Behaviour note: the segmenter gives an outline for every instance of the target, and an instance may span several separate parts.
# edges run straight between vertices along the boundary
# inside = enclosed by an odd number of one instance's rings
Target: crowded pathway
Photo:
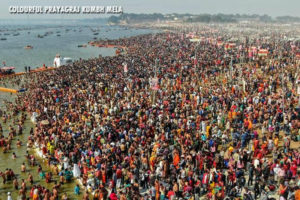
[[[267,195],[282,199],[293,199],[300,187],[299,170],[300,161],[299,142],[300,113],[297,74],[299,66],[297,58],[290,56],[292,51],[291,46],[280,39],[280,35],[273,34],[271,40],[279,42],[257,41],[253,45],[262,45],[270,51],[263,59],[254,52],[250,56],[247,42],[238,41],[240,48],[226,49],[215,42],[206,39],[196,43],[191,42],[186,36],[187,32],[183,31],[140,36],[110,41],[111,44],[120,45],[128,47],[127,54],[111,57],[103,57],[75,62],[72,66],[64,66],[52,71],[34,74],[32,79],[22,85],[29,90],[18,96],[14,103],[8,104],[9,113],[25,111],[30,115],[35,124],[28,138],[28,147],[36,150],[36,155],[28,155],[29,163],[35,165],[35,156],[39,156],[46,160],[51,172],[45,174],[42,169],[29,175],[27,180],[16,182],[15,187],[21,186],[20,195],[25,200],[27,185],[32,184],[32,176],[39,176],[49,182],[54,177],[59,177],[59,181],[51,190],[38,186],[33,186],[30,192],[30,199],[67,199],[67,195],[59,192],[60,185],[76,181],[74,192],[84,199],[132,199],[198,199],[203,198],[220,200],[242,198],[247,200],[262,199]],[[226,40],[228,35],[208,29],[197,34],[207,38],[211,37]],[[9,150],[10,138],[1,138],[0,143],[4,151]],[[25,113],[16,131],[12,126],[11,135],[22,134],[22,122],[26,117]],[[9,114],[1,112],[2,124],[7,120]],[[13,178],[4,172],[3,179]],[[243,54],[245,62],[240,62]],[[157,83],[152,80],[157,76]],[[300,47],[298,42],[296,48]]]

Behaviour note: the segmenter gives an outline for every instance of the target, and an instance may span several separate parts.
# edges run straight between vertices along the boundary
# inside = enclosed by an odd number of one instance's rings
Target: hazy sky
[[[190,13],[195,14],[206,13],[215,14],[220,13],[231,14],[267,14],[273,16],[291,15],[300,17],[300,0],[0,0],[0,18],[41,18],[41,15],[11,15],[8,11],[9,6],[14,5],[34,5],[32,6],[67,5],[79,6],[92,5],[106,6],[109,5],[119,5],[123,7],[124,13],[151,13],[155,12],[162,13]],[[57,15],[46,15],[42,18],[60,18],[63,16]],[[73,15],[69,16],[64,15],[64,18],[77,18],[82,16]],[[96,15],[84,15],[83,18],[94,17]],[[100,17],[104,17],[107,15],[97,15]]]

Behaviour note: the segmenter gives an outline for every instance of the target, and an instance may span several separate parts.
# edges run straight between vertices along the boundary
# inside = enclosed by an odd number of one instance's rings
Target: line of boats
[[[63,33],[74,32],[81,32],[84,30],[82,29],[77,29],[67,28],[63,31],[48,31],[43,34],[38,34],[36,37],[41,39],[51,35],[56,35],[56,37],[61,37]],[[0,37],[0,41],[5,41],[9,39],[6,36],[19,36],[20,34],[20,33],[15,31],[15,32],[11,33],[13,32],[7,33],[8,32],[1,33],[1,30],[0,33]],[[100,30],[100,28],[90,28],[91,33],[92,31],[93,36],[98,36],[101,30]],[[84,44],[76,46],[79,48],[85,48],[89,45],[85,44]],[[33,49],[33,46],[29,45],[28,45],[23,48],[25,49]],[[100,44],[98,44],[94,46],[103,47],[107,46],[106,45]],[[93,40],[96,41],[99,39],[97,37],[93,37]],[[108,32],[112,30],[110,29],[105,29],[107,30],[102,30],[103,31]],[[26,33],[31,34],[30,30]],[[129,28],[125,28],[126,31]],[[5,37],[1,37],[2,36],[4,36]]]
[[[57,37],[61,37],[61,31],[51,32],[53,31],[49,31],[43,34],[38,34],[36,37],[41,39],[50,35],[55,34],[56,34]],[[96,29],[92,29],[92,28],[90,29],[94,36],[95,36],[99,35],[100,29],[101,28]],[[3,33],[3,36],[10,36],[10,35],[14,36],[18,36],[21,34],[18,32],[14,33]],[[82,29],[76,30],[77,29],[72,30],[74,29],[65,29],[65,33],[67,33],[73,30],[73,32],[82,32]],[[0,37],[0,40],[5,41],[3,40],[7,40],[7,38],[6,37],[2,37],[1,39]],[[86,47],[83,45],[78,45],[78,47]],[[109,29],[107,30],[105,31],[107,32],[111,30]],[[96,40],[97,38],[95,37],[92,39]],[[0,36],[2,35],[0,32]],[[30,32],[27,33],[30,34]]]
[[[21,34],[17,32],[18,33],[13,33],[12,36],[18,36]],[[3,33],[3,36],[9,36],[12,34],[8,33]],[[7,40],[7,38],[6,37],[2,37],[1,39],[0,37],[0,40],[5,41],[3,40]],[[0,35],[2,35],[1,32]]]
[[[13,36],[19,36],[21,34],[17,32],[16,33],[12,33],[12,35]],[[11,35],[10,33],[3,33],[4,36],[8,36]],[[1,32],[0,35],[2,35]]]
[[[81,32],[85,29],[86,31],[88,27],[94,36],[96,36],[100,34],[100,32],[108,32],[113,30],[114,29],[108,28],[107,28],[104,30],[99,27],[97,28],[94,27],[92,28],[88,26],[84,26],[77,29],[71,28],[65,28],[64,30],[56,31],[48,31],[43,34],[39,34],[38,33],[37,38],[43,38],[50,35],[54,34],[58,37],[59,37],[63,34],[61,33],[76,32]],[[27,31],[28,34],[31,34],[31,28],[26,28],[22,29],[18,28],[20,29],[8,30],[0,30],[0,36],[18,36]],[[115,29],[115,30],[124,30],[128,30],[130,28],[126,27],[122,29]],[[1,38],[0,39],[1,40],[5,40],[4,38],[8,39],[5,37]],[[26,31],[21,33],[20,32],[20,31]],[[8,32],[3,32],[5,31],[10,31]]]

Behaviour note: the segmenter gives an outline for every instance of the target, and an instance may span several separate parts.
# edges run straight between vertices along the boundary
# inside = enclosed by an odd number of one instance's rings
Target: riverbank
[[[27,180],[29,173],[33,175],[33,185],[40,185],[46,188],[51,190],[55,186],[55,182],[59,182],[59,176],[53,176],[52,183],[46,183],[45,180],[40,177],[38,173],[38,165],[41,165],[44,172],[46,173],[53,172],[51,168],[47,164],[44,159],[38,156],[35,149],[29,148],[27,146],[28,137],[30,136],[30,129],[35,127],[30,118],[29,112],[27,114],[27,118],[23,127],[23,134],[15,136],[12,141],[11,145],[11,149],[6,153],[1,152],[0,159],[1,157],[0,167],[0,171],[4,172],[7,167],[13,170],[18,180],[20,189],[21,179]],[[18,199],[19,195],[19,190],[15,190],[12,181],[8,182],[4,185],[1,180],[0,185],[0,199],[7,200],[7,192],[11,193],[13,199]],[[16,94],[5,93],[1,93],[0,104],[0,110],[5,111],[10,115],[11,115],[10,109],[6,109],[7,102],[13,102],[17,98]],[[76,183],[71,183],[62,185],[60,189],[60,196],[65,193],[67,194],[70,199],[78,199],[82,198],[82,193],[79,195],[75,195],[73,190]],[[3,136],[8,138],[9,128],[10,126],[15,127],[16,125],[15,120],[21,116],[21,113],[8,120],[5,124],[1,116],[0,123],[3,128]],[[18,85],[15,80],[11,80],[6,82],[5,86],[13,88],[18,88],[27,81],[31,81],[27,74]],[[31,166],[29,161],[26,158],[27,152],[32,155],[35,155],[36,159],[35,166]],[[21,166],[24,162],[27,169],[25,173],[21,172]],[[19,139],[22,143],[21,147],[16,146]],[[12,159],[12,155],[13,151],[16,155],[16,159]],[[27,189],[30,189],[30,184],[27,184]],[[29,192],[28,190],[26,196],[29,197]]]

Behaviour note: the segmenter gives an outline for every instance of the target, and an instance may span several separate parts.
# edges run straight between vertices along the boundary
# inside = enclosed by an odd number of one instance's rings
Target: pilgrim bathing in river
[[[76,61],[72,65],[38,73],[27,73],[21,81],[16,77],[4,80],[10,84],[21,84],[28,91],[19,93],[13,102],[6,102],[6,108],[1,111],[0,145],[5,153],[10,154],[15,161],[22,158],[13,152],[17,146],[26,145],[31,151],[27,153],[25,161],[16,172],[8,169],[0,174],[3,180],[2,187],[9,182],[14,182],[10,193],[18,193],[19,199],[68,199],[68,195],[61,188],[74,182],[73,192],[79,199],[119,200],[212,199],[220,200],[225,199],[262,199],[269,195],[276,199],[287,200],[299,197],[300,177],[299,169],[300,161],[300,106],[298,89],[299,85],[299,61],[292,48],[300,49],[300,44],[282,40],[283,34],[294,34],[290,32],[283,33],[262,31],[258,34],[246,35],[238,31],[230,31],[217,26],[205,26],[193,29],[193,35],[199,36],[199,42],[191,42],[190,30],[186,29],[154,34],[150,34],[108,41],[110,44],[128,47],[126,53],[111,57],[101,57]],[[25,141],[17,139],[24,133],[24,122],[31,117],[34,126]],[[227,45],[230,38],[237,35],[242,37],[233,44]],[[4,134],[3,127],[12,120],[16,120]],[[36,183],[37,179],[47,183],[46,187]],[[28,177],[22,180],[15,174],[23,174]],[[258,53],[263,49],[267,49],[268,53]],[[38,166],[42,159],[46,166]],[[39,170],[30,170],[35,165]],[[249,41],[251,35],[251,46]]]

